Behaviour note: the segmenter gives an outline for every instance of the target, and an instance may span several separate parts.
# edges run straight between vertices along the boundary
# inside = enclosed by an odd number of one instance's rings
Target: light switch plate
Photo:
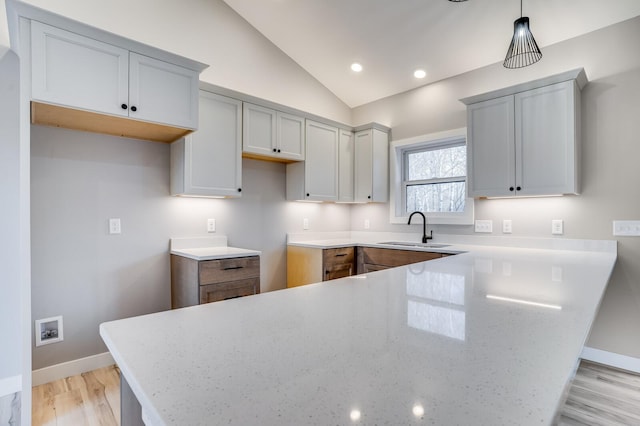
[[[640,221],[626,220],[617,220],[613,222],[613,236],[640,236]]]
[[[365,219],[364,222],[364,229],[370,229],[370,221],[369,219]]]
[[[212,233],[216,231],[216,226],[215,219],[213,218],[211,218],[207,220],[207,232]]]
[[[563,220],[559,219],[554,219],[556,220],[552,220],[551,231],[552,235],[562,235],[563,233]]]
[[[504,219],[506,220],[503,220],[503,233],[508,234],[512,233],[512,220],[508,219]]]
[[[309,228],[309,219],[307,218],[303,218],[303,230],[308,230]]]
[[[475,232],[478,233],[492,233],[492,220],[475,220]]]

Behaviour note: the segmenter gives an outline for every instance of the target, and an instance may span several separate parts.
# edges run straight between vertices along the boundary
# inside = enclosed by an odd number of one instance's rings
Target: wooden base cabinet
[[[312,248],[293,246],[287,247],[287,287],[293,287],[356,275],[355,257],[355,247],[350,247],[327,249]]]
[[[260,293],[260,261],[259,256],[199,261],[176,255],[171,255],[171,304],[173,309],[218,301]]]
[[[362,274],[415,263],[436,259],[447,256],[449,254],[430,252],[404,250],[364,247],[359,247],[357,255],[357,274]]]

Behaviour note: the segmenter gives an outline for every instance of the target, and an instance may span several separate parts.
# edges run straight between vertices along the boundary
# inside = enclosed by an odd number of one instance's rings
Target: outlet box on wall
[[[52,317],[43,319],[35,320],[35,345],[40,346],[63,341],[63,320],[62,316]]]

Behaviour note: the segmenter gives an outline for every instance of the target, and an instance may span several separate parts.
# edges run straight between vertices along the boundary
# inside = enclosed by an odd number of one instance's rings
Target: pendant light
[[[542,54],[529,28],[529,17],[522,17],[522,0],[521,1],[521,17],[514,21],[514,34],[503,64],[505,68],[513,69],[525,67],[535,63],[541,59]]]

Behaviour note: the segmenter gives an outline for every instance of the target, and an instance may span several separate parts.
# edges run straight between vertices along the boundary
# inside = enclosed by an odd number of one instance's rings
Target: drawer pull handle
[[[222,269],[224,270],[230,270],[241,269],[244,267],[240,266],[232,266],[230,267],[226,267]]]
[[[336,254],[335,257],[340,257],[347,256],[347,253],[343,253],[339,254]]]

